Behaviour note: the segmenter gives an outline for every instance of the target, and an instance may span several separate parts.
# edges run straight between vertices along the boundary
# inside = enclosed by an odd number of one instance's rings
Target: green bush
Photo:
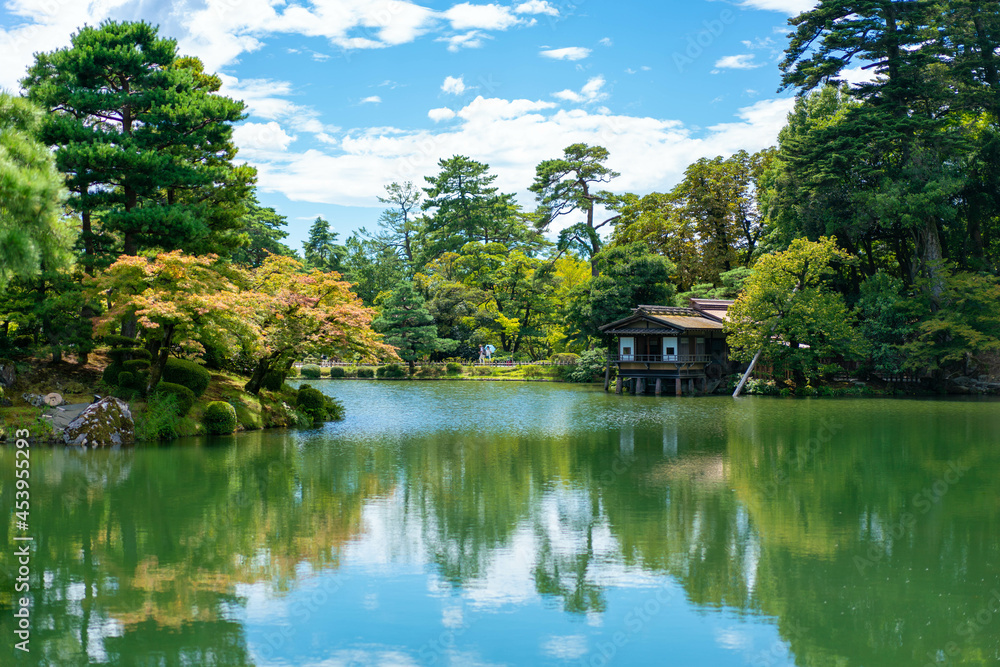
[[[125,369],[123,365],[117,363],[113,363],[104,369],[102,376],[104,383],[110,386],[114,386],[118,385],[118,378],[121,373],[125,371]]]
[[[140,412],[134,410],[135,418],[135,431],[137,440],[141,441],[158,440],[168,440],[178,437],[178,426],[181,415],[178,410],[178,395],[170,393],[154,393],[147,401],[145,409]],[[189,392],[186,387],[181,387]]]
[[[375,376],[375,372],[372,368],[362,367],[357,370],[357,378],[372,378]]]
[[[563,376],[566,379],[572,382],[578,382],[582,383],[593,382],[603,378],[605,373],[607,364],[605,352],[602,350],[588,350],[581,355],[578,361],[575,365],[569,366]]]
[[[448,362],[445,367],[447,374],[452,375],[461,374],[463,370],[462,364],[455,362]]]
[[[295,366],[293,365],[287,370],[286,377],[295,377],[299,375],[299,369]]]
[[[103,337],[103,342],[110,347],[133,347],[137,345],[139,341],[136,339],[114,334],[108,334]]]
[[[344,367],[330,367],[330,378],[344,378],[346,374]]]
[[[376,378],[396,379],[405,377],[407,372],[398,364],[389,364],[384,366],[379,367],[376,372]]]
[[[193,406],[196,398],[194,392],[189,388],[179,384],[161,381],[157,385],[153,395],[169,395],[175,397],[175,404],[177,415],[182,417],[186,415]]]
[[[115,384],[122,387],[130,388],[134,388],[135,380],[135,374],[129,371],[123,371],[119,373]]]
[[[321,378],[321,369],[318,365],[312,364],[307,364],[301,367],[300,372],[301,376],[305,378],[316,379]]]
[[[192,390],[196,396],[201,396],[207,388],[211,379],[210,373],[202,366],[192,361],[181,359],[171,358],[167,360],[161,379],[168,382],[182,385]]]
[[[478,366],[474,368],[474,374],[478,376],[490,376],[494,374],[494,369],[489,366]]]
[[[343,419],[343,409],[342,404],[311,386],[301,386],[296,401],[298,409],[310,415],[315,423]]]
[[[208,432],[215,435],[228,434],[235,432],[237,425],[237,418],[235,409],[228,403],[221,401],[213,401],[208,404],[203,414],[202,420]]]
[[[265,374],[262,383],[262,387],[269,391],[279,391],[284,383],[285,377],[284,371],[280,370],[272,370]]]
[[[133,373],[147,369],[150,367],[150,361],[145,359],[134,359],[123,362],[124,369],[134,372]]]

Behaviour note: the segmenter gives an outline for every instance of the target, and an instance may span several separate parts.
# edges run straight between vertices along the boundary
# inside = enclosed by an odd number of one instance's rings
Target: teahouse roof
[[[638,305],[630,316],[600,327],[602,333],[617,335],[640,335],[654,332],[665,333],[681,333],[693,331],[722,330],[724,324],[719,320],[708,317],[691,308],[644,305]],[[634,326],[641,322],[646,323],[646,328]]]
[[[691,307],[706,317],[723,322],[727,319],[727,314],[729,307],[735,302],[731,300],[701,299],[690,298]]]

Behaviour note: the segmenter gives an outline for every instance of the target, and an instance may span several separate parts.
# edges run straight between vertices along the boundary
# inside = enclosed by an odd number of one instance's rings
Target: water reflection
[[[8,644],[0,648],[1,664],[233,665],[328,664],[662,664],[666,654],[677,664],[784,665],[996,664],[1000,656],[1000,561],[1000,436],[1000,404],[987,402],[708,400],[617,396],[545,385],[329,382],[318,384],[347,402],[349,420],[313,432],[253,433],[233,440],[111,452],[35,451],[31,523],[34,536],[32,653],[22,656]],[[13,561],[10,548],[1,555],[0,631],[10,638]],[[3,450],[3,498],[13,498],[12,452]],[[13,535],[13,515],[0,529]]]

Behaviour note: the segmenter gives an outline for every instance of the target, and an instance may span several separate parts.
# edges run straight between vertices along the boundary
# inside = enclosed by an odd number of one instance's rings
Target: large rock
[[[106,397],[88,407],[67,426],[63,434],[64,442],[69,445],[76,445],[95,448],[131,444],[135,442],[135,433],[134,422],[127,404],[123,401],[113,397]]]
[[[0,387],[12,387],[16,379],[16,366],[11,362],[0,362]]]

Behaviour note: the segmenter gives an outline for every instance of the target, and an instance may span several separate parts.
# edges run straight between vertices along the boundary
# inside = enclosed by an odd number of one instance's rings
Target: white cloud
[[[740,54],[738,55],[726,56],[719,59],[715,64],[715,68],[726,69],[753,69],[763,66],[763,64],[756,63],[753,54]]]
[[[753,152],[772,145],[795,101],[791,98],[761,101],[739,110],[734,120],[697,131],[676,120],[588,112],[583,109],[559,109],[544,101],[477,98],[456,114],[447,110],[434,110],[428,114],[444,120],[454,118],[455,122],[436,130],[405,130],[393,128],[370,128],[342,133],[338,150],[313,147],[303,152],[279,152],[251,161],[259,170],[259,188],[280,192],[292,200],[351,206],[376,207],[386,182],[418,179],[436,172],[439,158],[459,153],[489,164],[498,177],[497,184],[503,191],[517,193],[523,205],[531,208],[534,199],[526,190],[540,161],[560,156],[564,147],[577,142],[605,146],[610,152],[609,166],[623,174],[610,185],[615,192],[666,191],[680,180],[687,165],[700,158],[731,154],[740,149]]]
[[[862,83],[867,83],[875,81],[879,78],[874,68],[866,70],[860,66],[853,68],[845,69],[841,70],[838,78],[853,86]]]
[[[219,74],[223,84],[220,93],[245,102],[248,114],[253,117],[284,122],[296,131],[331,134],[340,131],[338,127],[325,125],[321,122],[319,112],[310,106],[298,105],[285,98],[294,92],[290,82],[265,79],[249,79],[241,80],[225,74]]]
[[[428,111],[428,117],[436,123],[443,121],[450,120],[456,117],[456,113],[452,110],[448,108],[436,108]]]
[[[380,96],[374,95],[376,96],[370,96],[363,99],[358,104],[379,104],[383,101]]]
[[[591,77],[579,92],[568,89],[554,93],[553,96],[562,100],[577,103],[591,103],[603,100],[607,98],[608,94],[601,91],[606,82],[603,76]]]
[[[565,48],[544,50],[540,52],[541,56],[548,58],[560,60],[567,60],[574,61],[587,58],[592,53],[591,49],[580,47],[567,47]]]
[[[233,134],[235,143],[244,152],[256,151],[284,151],[297,138],[286,133],[277,122],[271,121],[266,123],[258,123],[248,122],[234,128]]]
[[[442,91],[448,94],[460,95],[466,91],[466,86],[462,77],[455,77],[449,76],[445,78],[441,88]]]
[[[781,12],[790,15],[798,15],[799,13],[813,9],[817,3],[815,0],[744,0],[741,4],[743,7]]]
[[[443,16],[450,22],[452,28],[456,30],[465,30],[474,29],[502,31],[522,23],[523,19],[518,18],[509,7],[495,4],[477,5],[469,3],[460,3],[443,12]]]
[[[613,46],[613,40],[610,38],[606,37],[599,40],[599,44],[602,46],[609,47]]]
[[[464,48],[479,48],[483,46],[485,39],[492,39],[491,36],[478,30],[473,30],[466,33],[444,37],[437,38],[435,41],[448,43],[448,51],[452,52],[456,52]]]
[[[546,0],[530,0],[517,5],[514,10],[516,13],[525,14],[540,14],[552,16],[559,16],[559,11]]]

